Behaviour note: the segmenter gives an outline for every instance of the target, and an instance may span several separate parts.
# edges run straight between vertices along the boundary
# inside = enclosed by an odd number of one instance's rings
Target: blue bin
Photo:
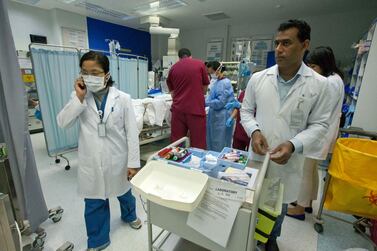
[[[173,164],[188,169],[192,168],[187,163],[191,161],[191,157],[194,156],[195,156],[199,158],[203,158],[205,156],[206,152],[206,151],[201,149],[195,148],[189,148],[188,150],[189,154],[187,157],[180,162],[170,161],[167,163]],[[200,169],[201,167],[201,163],[199,168]]]
[[[243,170],[246,166],[250,157],[250,153],[236,149],[225,147],[218,157],[218,162],[222,165],[226,166],[227,167],[231,167]],[[223,159],[223,156],[228,153],[229,153],[234,150],[235,150],[241,154],[246,157],[247,161],[246,160],[245,164],[238,163],[231,161],[230,161]]]

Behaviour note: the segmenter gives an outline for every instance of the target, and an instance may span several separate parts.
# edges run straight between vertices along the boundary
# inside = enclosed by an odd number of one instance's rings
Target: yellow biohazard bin
[[[368,139],[352,138],[341,138],[337,140],[330,165],[328,170],[331,177],[327,191],[324,207],[327,209],[360,216],[373,219],[377,219],[377,141],[373,141]]]

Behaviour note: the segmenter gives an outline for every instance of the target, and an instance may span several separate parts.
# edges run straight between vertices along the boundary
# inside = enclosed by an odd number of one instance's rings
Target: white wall
[[[15,44],[17,50],[28,50],[28,46],[30,42],[30,38],[29,34],[32,34],[46,36],[48,43],[58,43],[58,39],[54,33],[54,29],[52,13],[38,8],[31,7],[13,2],[9,1],[9,7],[8,11],[10,20],[10,24],[12,29],[13,37]]]
[[[154,64],[157,60],[162,59],[162,57],[167,55],[168,49],[168,36],[166,35],[151,35],[151,56],[152,64]]]
[[[46,36],[49,44],[63,45],[61,27],[70,28],[87,31],[86,17],[78,14],[58,9],[47,10],[25,5],[10,1],[8,9],[14,42],[17,50],[23,50],[27,51],[30,43],[30,34]],[[158,59],[162,59],[162,56],[167,55],[168,40],[168,36],[160,35],[152,35],[151,40],[152,64]]]
[[[368,29],[373,19],[377,17],[377,9],[369,9],[371,10],[356,11],[326,15],[309,17],[297,17],[303,19],[309,23],[312,29],[312,39],[311,48],[318,46],[323,45],[332,46],[337,59],[344,66],[351,64],[354,54],[353,50],[350,49],[352,43],[357,41]],[[226,26],[221,27],[217,26],[210,28],[190,30],[182,30],[181,45],[190,49],[195,57],[206,60],[206,47],[207,41],[211,38],[223,38],[228,44],[225,60],[229,60],[230,56],[230,47],[231,39],[235,37],[248,37],[260,35],[274,35],[280,23],[286,20],[274,20],[261,23],[249,23],[229,26],[229,36],[227,36],[227,31]]]
[[[226,58],[225,52],[224,48],[226,47],[228,25],[224,25],[222,26],[216,26],[212,28],[192,30],[189,31],[185,30],[182,31],[180,37],[181,45],[182,47],[190,49],[191,53],[194,58],[199,58],[205,61],[206,57],[207,43],[210,39],[218,38],[223,39],[223,58]]]
[[[59,9],[47,10],[21,4],[10,1],[8,10],[13,37],[15,44],[17,50],[28,50],[28,46],[30,43],[30,34],[46,36],[49,44],[62,45],[62,38],[61,27],[75,28],[81,30],[87,30],[86,17],[73,13],[64,11]]]

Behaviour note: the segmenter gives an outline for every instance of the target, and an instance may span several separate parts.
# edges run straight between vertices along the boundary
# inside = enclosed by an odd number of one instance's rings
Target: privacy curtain
[[[26,92],[23,84],[21,80],[20,71],[8,16],[8,1],[0,1],[0,93],[0,130],[8,149],[12,175],[19,205],[21,213],[30,223],[32,232],[43,222],[48,218],[48,212],[41,187],[36,165],[28,128],[27,115],[27,105]]]
[[[47,144],[47,149],[50,156],[54,156],[67,150],[77,148],[78,144],[78,123],[67,129],[62,129],[57,125],[56,116],[70,99],[74,89],[74,81],[79,75],[79,55],[77,51],[73,51],[42,49],[31,48],[34,71],[36,79],[44,130]]]

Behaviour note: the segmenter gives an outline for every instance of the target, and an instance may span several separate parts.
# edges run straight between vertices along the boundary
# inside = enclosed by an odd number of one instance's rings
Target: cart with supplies
[[[279,181],[264,179],[269,165],[269,155],[266,156],[263,162],[256,162],[248,160],[248,154],[240,159],[239,163],[227,163],[236,174],[240,167],[240,163],[244,163],[245,168],[252,167],[256,174],[249,179],[254,181],[245,186],[225,180],[221,180],[214,176],[214,172],[222,173],[227,165],[226,154],[231,155],[230,149],[226,149],[221,153],[209,152],[189,147],[189,139],[184,137],[151,156],[147,164],[131,181],[136,192],[140,194],[142,198],[146,199],[148,236],[148,250],[166,250],[165,244],[178,239],[178,246],[181,241],[187,241],[192,245],[190,250],[201,249],[219,251],[231,250],[248,251],[256,250],[257,240],[263,243],[267,241],[277,216],[281,213],[281,208],[283,196],[283,186]],[[190,218],[193,212],[202,211],[204,219],[207,213],[206,209],[213,206],[208,198],[213,190],[233,191],[238,191],[245,194],[243,199],[233,213],[235,212],[230,233],[227,240],[222,244],[210,237],[211,233],[207,235],[189,225]],[[179,162],[176,157],[186,160],[191,158],[194,163],[195,158],[202,157],[206,154],[219,158],[224,155],[219,165],[211,166],[211,162],[206,163],[203,159],[199,160],[201,168],[189,166],[187,161]],[[179,148],[173,153],[168,153],[168,149]],[[203,222],[200,216],[197,223],[203,227]],[[222,235],[224,229],[213,229],[214,232],[219,231]],[[217,189],[211,190],[214,183],[218,185]],[[176,245],[174,250],[180,250]],[[170,156],[162,159],[163,155]],[[224,214],[221,218],[227,218]],[[156,229],[160,229],[156,235]],[[170,160],[177,161],[175,164]],[[220,214],[224,212],[220,210]]]
[[[372,225],[377,216],[377,133],[365,131],[359,128],[350,128],[348,129],[341,129],[342,134],[352,135],[362,138],[339,138],[336,143],[328,170],[325,179],[325,183],[318,214],[315,218],[316,223],[314,225],[315,230],[319,233],[323,233],[323,223],[322,216],[324,207],[328,210],[340,212],[353,215],[358,219],[354,222],[349,222],[334,216],[326,214],[327,216],[352,224],[355,230],[373,244],[375,250],[377,250],[377,244],[370,239],[373,238],[373,229]],[[365,232],[369,226],[371,230],[371,238]]]

